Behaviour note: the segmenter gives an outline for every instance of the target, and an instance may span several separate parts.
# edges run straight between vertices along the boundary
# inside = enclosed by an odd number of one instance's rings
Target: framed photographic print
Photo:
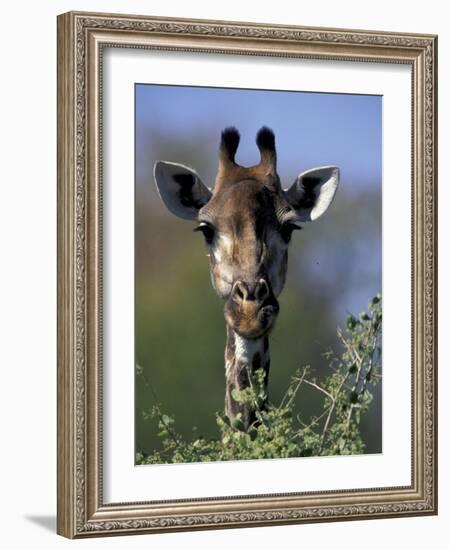
[[[71,538],[92,536],[435,514],[437,510],[436,368],[436,36],[71,12],[58,17],[58,533]]]

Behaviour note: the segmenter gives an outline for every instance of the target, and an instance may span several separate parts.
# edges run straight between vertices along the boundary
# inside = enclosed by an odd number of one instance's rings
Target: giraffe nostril
[[[269,295],[270,291],[267,283],[265,279],[260,279],[256,285],[255,294],[256,299],[260,302],[264,301]]]
[[[232,293],[233,298],[238,302],[247,300],[249,291],[246,285],[243,281],[237,281],[234,285],[234,287]]]

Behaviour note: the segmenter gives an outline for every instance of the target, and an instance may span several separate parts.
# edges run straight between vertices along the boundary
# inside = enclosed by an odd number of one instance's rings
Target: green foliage
[[[266,399],[263,370],[256,371],[252,377],[250,388],[232,393],[235,400],[250,406],[255,412],[256,420],[245,432],[239,415],[232,419],[221,413],[216,413],[216,421],[222,438],[207,439],[200,436],[194,427],[191,441],[186,441],[176,432],[174,419],[161,411],[159,405],[144,414],[145,419],[157,422],[159,435],[162,443],[161,449],[148,454],[136,452],[136,464],[154,464],[273,458],[359,454],[363,453],[365,446],[360,433],[360,418],[368,410],[373,397],[371,388],[381,380],[381,344],[382,316],[381,297],[378,293],[369,304],[368,311],[360,314],[359,319],[349,314],[345,330],[338,329],[337,333],[342,346],[342,353],[338,354],[332,351],[325,354],[330,370],[329,375],[320,380],[314,377],[311,367],[300,368],[291,379],[290,383],[279,405],[269,404],[264,406]],[[321,401],[321,413],[304,421],[295,411],[302,392],[307,386],[313,389]],[[138,368],[137,375],[142,376],[142,369]]]

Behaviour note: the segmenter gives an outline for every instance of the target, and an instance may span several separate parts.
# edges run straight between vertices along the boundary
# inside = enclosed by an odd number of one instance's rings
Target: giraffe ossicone
[[[155,182],[162,200],[169,211],[178,217],[197,222],[196,230],[203,234],[208,251],[212,284],[217,294],[224,302],[224,315],[227,327],[227,341],[225,353],[225,414],[232,419],[240,412],[245,431],[256,421],[255,412],[247,406],[236,402],[232,395],[234,389],[241,390],[249,386],[254,371],[264,369],[266,387],[270,362],[268,336],[273,327],[279,311],[278,297],[284,286],[287,272],[288,248],[293,231],[302,227],[298,224],[316,220],[327,210],[334,198],[339,182],[339,169],[335,166],[324,166],[301,173],[287,190],[283,190],[277,171],[275,136],[271,129],[262,126],[257,135],[256,143],[260,153],[260,163],[249,167],[240,166],[234,158],[241,138],[236,128],[230,127],[222,131],[218,157],[218,168],[215,183],[211,191],[201,180],[200,176],[191,168],[175,162],[157,161],[154,167]]]

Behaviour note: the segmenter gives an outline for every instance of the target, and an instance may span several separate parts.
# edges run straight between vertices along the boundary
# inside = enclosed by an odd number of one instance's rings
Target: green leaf
[[[165,414],[162,414],[162,422],[163,420],[164,424],[169,425],[173,424],[174,422],[173,418],[172,418]]]
[[[232,419],[231,420],[231,426],[235,429],[239,430],[243,430],[244,428],[244,426],[242,420],[242,415],[243,414],[239,413]]]
[[[248,432],[249,438],[250,436],[251,441],[253,441],[257,438],[258,432],[256,428],[255,427],[251,427]]]
[[[353,405],[354,404],[358,402],[359,394],[355,391],[351,391],[350,396],[350,401]]]
[[[353,330],[357,324],[358,322],[356,318],[352,315],[350,314],[347,318],[346,325],[349,330]]]
[[[358,365],[355,363],[354,363],[348,368],[350,369],[348,369],[351,374],[356,373],[358,369]]]

